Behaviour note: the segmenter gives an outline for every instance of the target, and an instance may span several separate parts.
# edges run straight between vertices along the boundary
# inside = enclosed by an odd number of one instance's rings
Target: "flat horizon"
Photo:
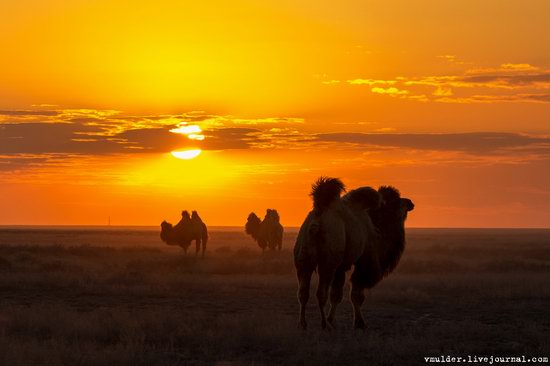
[[[0,230],[4,229],[23,228],[45,228],[60,229],[67,228],[71,229],[86,228],[109,229],[125,229],[127,228],[158,229],[160,225],[0,225]],[[550,227],[430,227],[412,226],[406,228],[413,230],[550,230]],[[208,226],[209,230],[229,230],[233,231],[240,230],[244,230],[244,226],[218,225],[211,225],[213,226]],[[290,231],[299,231],[299,226],[285,226],[284,229]]]

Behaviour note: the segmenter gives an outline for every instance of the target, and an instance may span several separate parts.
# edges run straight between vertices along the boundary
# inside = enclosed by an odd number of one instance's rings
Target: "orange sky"
[[[23,0],[15,2],[0,2],[0,198],[0,225],[23,224],[106,224],[109,215],[114,225],[157,225],[161,220],[177,221],[181,209],[197,209],[209,225],[243,225],[250,210],[262,215],[269,206],[279,209],[283,224],[298,226],[311,206],[308,194],[310,184],[318,175],[340,176],[349,188],[367,185],[393,184],[417,204],[409,219],[409,226],[436,227],[549,227],[550,220],[550,51],[549,2],[542,1],[370,1],[348,0],[336,3],[312,1],[156,1],[154,5],[129,1]],[[192,160],[177,159],[170,152],[200,148],[202,153]],[[179,126],[193,126],[197,136],[169,132]]]

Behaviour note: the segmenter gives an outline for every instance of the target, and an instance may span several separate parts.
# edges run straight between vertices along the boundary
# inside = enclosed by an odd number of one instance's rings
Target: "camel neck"
[[[381,235],[380,240],[382,252],[381,259],[382,268],[385,276],[394,270],[398,263],[404,250],[405,244],[405,233],[403,224],[395,224],[393,225],[387,225],[379,229]]]

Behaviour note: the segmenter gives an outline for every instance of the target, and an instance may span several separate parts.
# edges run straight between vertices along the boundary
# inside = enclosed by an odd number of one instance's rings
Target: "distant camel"
[[[189,215],[188,211],[182,211],[182,218],[178,224],[174,226],[164,220],[161,224],[161,230],[160,237],[167,245],[177,245],[183,248],[185,254],[187,254],[187,250],[193,240],[196,242],[196,256],[199,252],[202,244],[202,257],[204,257],[208,238],[207,226],[204,224],[196,211],[192,211],[192,216]]]
[[[245,226],[245,232],[253,237],[263,251],[267,248],[274,250],[276,249],[280,251],[282,248],[282,242],[284,229],[280,222],[280,218],[278,212],[273,209],[267,209],[266,214],[263,221],[253,212],[249,214],[247,222]]]
[[[369,187],[362,187],[351,191],[341,198],[341,193],[346,190],[340,179],[320,177],[313,186],[311,194],[315,208],[309,213],[300,229],[294,250],[295,263],[299,284],[298,296],[300,304],[299,325],[305,329],[307,325],[305,318],[305,310],[309,297],[310,282],[313,271],[317,269],[319,276],[317,295],[323,328],[327,328],[327,322],[334,327],[336,307],[342,300],[346,272],[354,265],[354,270],[351,277],[351,300],[354,311],[354,327],[364,329],[366,325],[361,313],[361,306],[365,298],[364,289],[371,288],[395,269],[403,252],[405,243],[405,233],[404,224],[408,213],[415,207],[410,199],[402,198],[396,188],[382,185],[377,191]],[[325,313],[325,306],[329,296],[329,288],[331,308],[327,319]]]

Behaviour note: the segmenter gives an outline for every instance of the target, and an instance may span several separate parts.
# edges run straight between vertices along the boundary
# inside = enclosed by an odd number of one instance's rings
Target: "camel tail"
[[[332,178],[321,176],[312,186],[312,190],[310,194],[312,196],[313,200],[314,209],[319,212],[321,212],[327,208],[333,201],[339,198],[341,194],[345,191],[345,186],[341,180],[337,178]]]

